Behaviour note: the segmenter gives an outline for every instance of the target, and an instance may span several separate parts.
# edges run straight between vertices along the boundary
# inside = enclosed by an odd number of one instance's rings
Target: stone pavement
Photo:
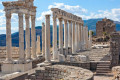
[[[113,80],[113,75],[95,75],[94,78],[94,80]]]

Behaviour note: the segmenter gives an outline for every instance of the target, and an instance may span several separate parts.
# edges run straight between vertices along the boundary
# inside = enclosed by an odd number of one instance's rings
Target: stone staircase
[[[111,63],[110,61],[100,61],[99,63],[98,61],[96,72],[96,74],[104,74],[112,72],[111,71],[110,67]]]

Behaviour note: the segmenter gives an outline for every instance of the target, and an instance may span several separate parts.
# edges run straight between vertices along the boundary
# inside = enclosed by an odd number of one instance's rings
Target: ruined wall
[[[12,57],[14,58],[18,58],[19,57],[18,50],[19,52],[19,48],[17,47],[12,47]],[[0,60],[2,58],[6,58],[6,47],[0,47]]]
[[[96,24],[96,33],[97,37],[102,37],[105,32],[107,35],[111,35],[109,34],[115,31],[116,31],[116,27],[113,21],[109,19],[105,19],[107,18],[103,19],[102,21],[98,21]]]
[[[118,65],[119,61],[120,49],[120,34],[115,32],[111,34],[110,44],[110,48],[111,58],[111,65],[114,66]]]

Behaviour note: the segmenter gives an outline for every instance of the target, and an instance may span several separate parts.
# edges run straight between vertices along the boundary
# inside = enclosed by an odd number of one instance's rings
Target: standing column
[[[45,17],[46,21],[45,25],[46,23],[45,28],[45,62],[50,62],[50,56],[51,58],[50,51],[50,46],[49,39],[50,41],[49,35],[50,37],[49,33],[50,35],[50,31],[47,30],[50,30],[50,15],[47,15]]]
[[[55,16],[53,12],[53,60],[57,60],[58,58],[57,45],[57,28],[56,15]]]
[[[40,43],[40,34],[39,36],[38,34],[37,39],[36,46],[37,44],[36,52],[37,56],[39,56],[41,52]]]
[[[78,51],[78,23],[76,23],[75,34],[75,51]]]
[[[90,30],[89,33],[89,49],[92,49],[92,30]]]
[[[63,54],[63,29],[62,18],[59,18],[59,46],[60,54]]]
[[[67,20],[64,20],[64,42],[65,54],[66,56],[68,53],[68,29],[67,24]]]
[[[69,22],[69,26],[68,30],[69,28],[68,33],[68,47],[72,48],[72,30],[71,21],[67,21]]]
[[[32,53],[32,57],[33,59],[37,59],[36,52],[36,38],[35,25],[35,15],[32,15],[31,18],[31,24],[32,22],[31,27],[31,38],[32,44],[31,42],[31,47],[32,51],[31,49]]]
[[[6,12],[6,52],[7,50],[6,54],[6,58],[5,62],[11,63],[12,61],[12,52],[11,54],[12,50],[11,52],[12,48],[11,41],[11,13],[10,12]]]
[[[45,55],[45,25],[46,24],[42,23],[42,55]]]
[[[72,22],[72,54],[75,54],[75,22]]]
[[[85,34],[86,38],[86,49],[88,49],[88,43],[89,45],[88,40],[88,27],[86,25],[85,29],[86,27],[86,36]]]
[[[78,23],[78,50],[80,50],[80,33],[81,35],[80,30],[80,23]]]
[[[83,51],[84,47],[84,30],[82,24],[81,26],[81,48]]]
[[[24,35],[23,22],[23,13],[18,13],[19,19],[19,62],[22,63],[25,61],[24,47]]]
[[[26,60],[31,59],[31,55],[30,42],[30,29],[29,25],[30,27],[29,22],[29,18],[30,16],[26,14],[25,16],[26,24],[26,30],[25,34],[26,32],[25,36],[26,46],[26,59],[28,59]]]
[[[84,47],[83,45],[84,48],[82,49],[86,50],[86,29],[87,28],[83,27],[83,37]]]

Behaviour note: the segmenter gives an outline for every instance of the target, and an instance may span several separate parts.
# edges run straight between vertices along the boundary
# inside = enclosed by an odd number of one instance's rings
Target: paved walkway
[[[95,75],[94,78],[94,80],[113,80],[113,75]]]

